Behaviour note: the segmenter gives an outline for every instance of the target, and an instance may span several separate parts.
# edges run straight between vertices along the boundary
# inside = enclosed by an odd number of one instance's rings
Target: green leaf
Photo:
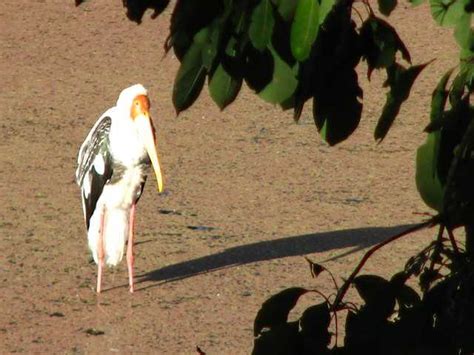
[[[455,108],[461,103],[467,87],[468,89],[474,85],[474,62],[467,62],[463,63],[461,60],[461,66],[458,75],[454,78],[449,95],[449,100],[452,107]],[[470,59],[473,61],[474,57]]]
[[[230,29],[228,25],[227,26],[227,21],[231,13],[232,7],[232,2],[229,0],[223,0],[224,11],[213,20],[211,24],[207,27],[208,31],[204,37],[203,35],[203,52],[202,50],[203,63],[209,73],[213,69],[214,61],[218,55],[221,45],[223,38],[228,38],[228,33]]]
[[[270,103],[278,104],[282,103],[292,96],[298,84],[295,74],[296,70],[292,68],[284,61],[281,58],[275,50],[271,46],[270,51],[273,57],[274,63],[274,69],[272,79],[263,90],[258,93],[259,97]]]
[[[283,19],[287,22],[291,21],[293,18],[295,13],[298,0],[272,0],[278,12]]]
[[[336,0],[321,0],[320,3],[319,12],[318,17],[319,15],[319,22],[320,26],[323,24],[328,14],[330,13],[334,6],[336,2]]]
[[[407,69],[397,64],[393,65],[387,70],[388,76],[387,81],[390,87],[390,90],[387,94],[387,99],[380,117],[376,126],[374,136],[376,140],[382,141],[385,137],[399,112],[401,105],[408,97],[412,86],[415,80],[420,73],[429,63],[413,66]]]
[[[289,313],[296,304],[299,298],[304,294],[308,292],[307,289],[295,287],[286,289],[271,297],[262,304],[262,306],[258,312],[254,322],[254,336],[261,334],[262,330],[267,327],[271,329],[275,327],[286,323]]]
[[[193,43],[184,56],[176,76],[173,91],[173,103],[177,114],[191,106],[199,95],[205,82],[206,70],[203,61],[202,54],[203,48],[207,42],[206,39],[209,33],[208,29],[204,28],[195,35]]]
[[[292,23],[290,39],[291,43],[291,48],[293,55],[297,60],[302,61],[308,58],[312,46],[317,36],[319,28],[319,0],[299,0],[296,10],[295,16]]]
[[[219,16],[222,10],[222,0],[202,0],[200,1],[178,1],[171,16],[170,31],[165,43],[165,51],[168,52],[172,47],[180,62],[192,44],[194,36],[203,28],[209,26],[211,22]],[[197,12],[201,16],[196,16]]]
[[[255,7],[252,14],[251,19],[249,30],[249,36],[252,44],[257,50],[263,51],[271,41],[272,34],[275,21],[273,13],[273,7],[270,0],[260,0],[259,4]]]
[[[211,70],[214,60],[217,55],[220,38],[220,31],[221,29],[217,26],[213,26],[209,31],[208,37],[206,43],[203,44],[202,55],[202,60],[203,64],[208,71]]]
[[[214,101],[219,107],[222,110],[227,106],[234,101],[240,90],[242,83],[242,78],[235,78],[227,72],[222,63],[218,65],[209,82],[209,91],[211,96]]]
[[[465,4],[465,0],[430,0],[431,12],[432,16],[436,22],[440,25],[448,27],[449,26],[455,26],[461,16],[465,13],[464,8]]]
[[[397,5],[397,0],[378,0],[379,11],[384,15],[387,16],[389,16],[393,10],[394,10]]]
[[[444,189],[439,178],[438,171],[438,155],[440,144],[440,139],[441,133],[437,131],[428,134],[426,142],[418,148],[416,158],[416,186],[425,204],[439,212],[441,211],[444,192]]]
[[[459,19],[456,26],[455,30],[454,35],[459,46],[467,52],[469,52],[474,56],[474,30],[472,27],[472,14],[464,13]]]

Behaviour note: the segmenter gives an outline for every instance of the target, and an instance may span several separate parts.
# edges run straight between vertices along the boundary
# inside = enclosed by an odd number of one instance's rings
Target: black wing
[[[109,136],[111,124],[111,117],[105,116],[98,121],[92,129],[81,147],[78,158],[78,167],[76,171],[76,181],[81,188],[82,200],[85,221],[88,230],[90,222],[90,219],[96,207],[98,199],[102,193],[104,187],[111,177],[113,171],[112,166],[112,158],[110,154],[109,143]]]

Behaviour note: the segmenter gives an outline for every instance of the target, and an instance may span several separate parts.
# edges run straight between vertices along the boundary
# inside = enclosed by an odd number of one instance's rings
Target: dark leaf
[[[370,16],[362,25],[360,31],[362,46],[363,58],[368,62],[368,77],[369,80],[373,69],[388,68],[394,64],[396,58],[395,56],[398,50],[407,62],[411,63],[411,57],[406,47],[393,27],[385,21],[374,16]]]
[[[359,100],[362,94],[360,86],[359,88],[357,74],[353,68],[342,67],[334,76],[333,80],[325,89],[315,94],[313,102],[313,116],[317,127],[323,139],[332,146],[346,139],[357,127],[360,121],[362,109],[362,104]]]
[[[474,110],[470,107],[470,115],[468,116],[469,124],[459,143],[454,152],[454,157],[451,164],[448,175],[443,203],[443,212],[445,216],[445,222],[448,228],[454,228],[458,226],[472,224],[474,220],[474,126]]]
[[[371,309],[375,314],[376,312],[378,317],[385,319],[392,313],[395,305],[395,296],[390,283],[382,277],[375,275],[362,275],[356,277],[354,280],[354,284],[360,296],[364,300],[366,309]]]
[[[253,46],[260,51],[263,51],[271,41],[273,30],[274,24],[275,22],[273,12],[273,6],[270,0],[261,0],[258,4],[254,9],[252,15],[249,30],[249,34],[250,40]]]
[[[291,22],[285,22],[280,16],[276,15],[275,18],[275,25],[271,44],[274,50],[276,51],[283,61],[285,61],[288,65],[293,66],[296,62],[291,51],[290,35],[291,29]]]
[[[223,2],[220,0],[202,0],[198,1],[177,1],[171,17],[170,33],[165,42],[165,51],[168,52],[172,47],[179,60],[182,60],[192,43],[195,36],[201,29],[208,26],[224,11],[222,7]],[[200,16],[195,16],[197,12]]]
[[[410,287],[405,284],[409,277],[407,273],[403,272],[399,272],[392,277],[390,281],[391,287],[398,303],[400,308],[399,312],[406,310],[411,309],[417,305],[421,301],[420,297],[417,292]]]
[[[382,354],[385,352],[381,351],[380,344],[383,340],[383,334],[387,328],[388,322],[377,312],[363,307],[359,312],[348,311],[345,328],[346,335],[344,341],[345,348],[350,350],[347,354]]]
[[[437,165],[438,175],[442,184],[446,187],[449,172],[451,168],[456,151],[466,132],[469,125],[470,121],[474,115],[473,106],[469,104],[470,100],[469,93],[463,94],[459,93],[460,97],[452,101],[455,103],[450,110],[445,111],[443,119],[445,123],[441,132],[440,145]],[[455,90],[456,78],[450,93],[450,99]]]
[[[387,291],[389,282],[385,279],[379,276],[375,275],[359,275],[354,280],[354,284],[359,294],[366,304],[375,303],[381,297],[383,297],[383,293],[380,292],[384,290]]]
[[[387,16],[389,16],[393,10],[394,10],[397,5],[397,0],[378,0],[379,11],[384,15]]]
[[[438,270],[433,269],[429,268],[425,268],[421,274],[420,275],[419,281],[420,285],[422,291],[425,292],[430,289],[433,283],[438,280],[442,278],[442,276],[439,272]]]
[[[412,85],[419,74],[429,63],[418,65],[409,67],[411,68],[406,69],[397,64],[392,65],[387,71],[388,73],[388,79],[387,81],[390,87],[390,91],[387,95],[387,100],[384,106],[381,117],[379,119],[375,131],[374,136],[376,140],[382,141],[385,137],[399,112],[402,103],[408,98]]]
[[[305,257],[306,261],[309,263],[310,267],[311,274],[313,278],[317,278],[321,272],[325,271],[326,270],[322,265],[312,262],[309,258]]]
[[[470,13],[474,13],[474,0],[466,0],[465,6],[464,8],[465,12]]]
[[[263,328],[274,328],[275,326],[285,324],[289,313],[296,304],[300,296],[308,292],[306,289],[297,287],[286,289],[266,300],[258,312],[254,322],[254,336],[259,335],[262,331]]]
[[[424,131],[430,132],[434,130],[438,129],[442,127],[441,122],[443,117],[443,113],[448,95],[448,91],[446,90],[446,86],[450,76],[454,69],[452,69],[446,72],[439,82],[432,94],[431,111],[430,118],[431,122]]]
[[[254,341],[254,347],[251,355],[296,355],[301,353],[300,348],[300,337],[298,332],[299,322],[291,322],[277,325],[270,330],[262,332]]]
[[[303,61],[307,59],[309,55],[314,42],[317,36],[319,28],[319,1],[315,0],[299,0],[297,6],[291,29],[291,35],[290,39],[293,56],[299,61]]]
[[[246,52],[245,79],[247,85],[257,93],[258,93],[269,84],[273,77],[274,67],[275,65],[273,56],[269,49],[264,50],[266,51],[260,52],[252,47],[254,46],[248,46]]]
[[[123,6],[127,8],[127,16],[130,20],[140,24],[142,20],[144,14],[146,10],[151,9],[155,12],[151,16],[152,19],[154,19],[165,10],[169,3],[169,0],[142,0],[138,1],[130,0],[122,0]]]
[[[328,329],[331,319],[328,305],[326,302],[319,304],[308,307],[303,313],[300,319],[300,327],[303,340],[303,347],[306,354],[320,354],[326,351],[331,339],[331,335]]]
[[[249,11],[250,6],[253,1],[251,0],[241,0],[237,2],[233,2],[232,7],[232,12],[230,18],[232,25],[232,30],[235,35],[243,35],[247,36],[249,24],[250,26],[251,16],[249,16]]]
[[[329,326],[331,317],[330,316],[329,308],[327,302],[322,303],[308,307],[303,313],[300,320],[300,325],[302,334],[306,336],[312,336],[317,337],[321,335],[323,331],[326,331]]]
[[[467,72],[461,70],[455,78],[454,78],[451,89],[449,93],[449,100],[452,107],[455,108],[460,104],[464,95],[466,83],[467,83],[467,79],[466,76]]]
[[[206,43],[206,39],[209,33],[209,29],[205,28],[196,34],[196,35],[193,43],[183,58],[175,80],[173,91],[173,103],[177,114],[191,106],[198,97],[204,84],[206,75],[206,70],[202,60],[202,51]]]
[[[310,57],[305,61],[300,63],[298,77],[298,85],[291,103],[294,108],[294,120],[298,121],[305,103],[310,98],[316,96],[324,96],[323,92],[331,85],[334,91],[338,87],[333,82],[333,76],[339,72],[341,67],[352,68],[359,62],[360,58],[359,38],[355,30],[355,26],[351,19],[351,5],[344,1],[339,2],[333,6],[332,0],[324,0],[321,5],[320,10],[324,12],[324,24],[321,25],[319,33],[310,53]],[[333,94],[337,95],[337,91]]]
[[[408,309],[410,309],[414,307],[421,301],[420,297],[416,291],[412,288],[406,285],[403,285],[398,291],[396,295],[397,300],[401,308]]]

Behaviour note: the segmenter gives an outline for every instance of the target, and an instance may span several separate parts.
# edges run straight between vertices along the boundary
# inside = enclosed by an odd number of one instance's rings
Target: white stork
[[[123,90],[120,94],[115,107],[108,109],[96,122],[79,150],[76,180],[81,189],[83,210],[88,236],[88,244],[98,268],[97,285],[97,293],[101,292],[103,265],[116,266],[123,257],[125,244],[127,243],[127,258],[130,292],[134,292],[133,266],[134,260],[133,253],[135,208],[144,188],[148,166],[152,165],[156,176],[159,192],[163,191],[163,182],[155,142],[155,131],[149,114],[150,104],[146,89],[139,83]]]

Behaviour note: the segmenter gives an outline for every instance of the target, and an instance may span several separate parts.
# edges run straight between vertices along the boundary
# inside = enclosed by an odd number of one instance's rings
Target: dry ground
[[[252,346],[252,327],[254,317],[264,299],[288,286],[318,287],[327,293],[333,292],[329,279],[312,280],[302,254],[323,263],[339,276],[347,276],[366,248],[421,218],[416,212],[428,211],[418,196],[414,182],[414,153],[423,140],[422,126],[426,122],[431,91],[441,73],[456,62],[456,47],[448,33],[437,28],[430,19],[427,5],[411,10],[404,1],[391,20],[407,43],[416,64],[438,57],[421,75],[391,132],[383,143],[376,146],[371,135],[385,97],[381,87],[382,76],[374,76],[372,83],[363,82],[365,93],[363,121],[359,130],[346,142],[332,149],[320,140],[307,109],[300,124],[293,123],[291,115],[263,102],[245,88],[236,102],[224,112],[219,112],[205,90],[196,104],[177,118],[171,103],[172,83],[179,63],[171,53],[164,59],[162,47],[168,31],[171,6],[156,20],[145,19],[140,27],[126,20],[120,1],[90,1],[75,9],[72,0],[3,0],[0,5],[0,65],[2,89],[0,93],[0,193],[2,205],[0,212],[0,352],[55,353],[122,353],[193,354],[197,345],[210,354],[247,354]],[[159,196],[153,184],[148,185],[138,207],[136,264],[139,281],[136,294],[128,294],[126,267],[123,263],[117,270],[105,273],[105,292],[98,297],[94,292],[96,267],[89,263],[78,187],[73,182],[77,149],[96,118],[114,102],[121,89],[138,81],[146,85],[150,91],[166,183],[166,194]],[[434,233],[424,232],[391,245],[368,262],[367,271],[390,275]],[[86,333],[90,328],[104,333],[96,336]],[[212,228],[192,231],[189,226],[204,226]],[[164,214],[159,211],[172,209],[176,213]]]

